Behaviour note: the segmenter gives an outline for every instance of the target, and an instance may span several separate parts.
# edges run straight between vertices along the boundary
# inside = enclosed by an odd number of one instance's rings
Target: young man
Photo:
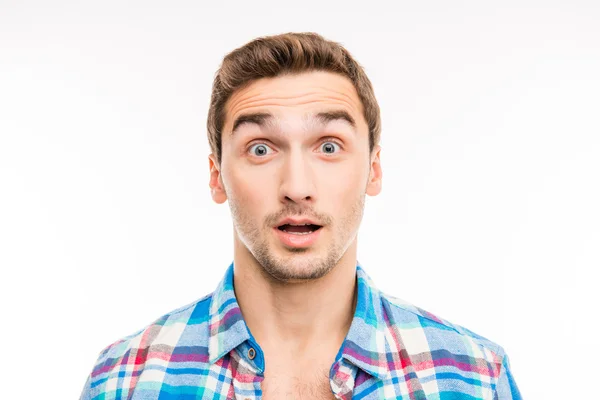
[[[226,56],[215,78],[208,118],[210,189],[215,202],[221,204],[228,200],[234,225],[234,258],[214,293],[165,315],[152,324],[102,350],[80,399],[463,399],[516,400],[522,398],[510,371],[508,356],[500,345],[413,305],[380,292],[357,260],[357,234],[363,213],[365,195],[375,196],[381,191],[382,173],[380,162],[380,114],[371,84],[361,67],[342,46],[314,34],[287,34],[256,39]]]

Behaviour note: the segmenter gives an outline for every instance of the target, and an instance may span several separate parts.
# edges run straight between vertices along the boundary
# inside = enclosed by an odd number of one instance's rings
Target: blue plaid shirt
[[[477,400],[522,400],[511,371],[508,356],[501,346],[461,326],[454,324],[400,299],[386,295],[377,288],[357,261],[357,305],[351,326],[330,370],[330,384],[332,396],[338,399]],[[111,344],[101,351],[79,400],[95,400],[130,399],[134,400],[205,399],[262,399],[261,383],[268,370],[262,351],[243,319],[233,289],[233,261],[214,292],[192,303],[168,313],[144,328]]]

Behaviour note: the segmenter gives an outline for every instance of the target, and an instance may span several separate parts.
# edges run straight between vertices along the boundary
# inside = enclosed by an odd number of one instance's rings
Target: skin
[[[291,393],[304,385],[323,389],[318,393],[329,393],[328,371],[350,327],[355,308],[357,235],[362,218],[366,195],[374,196],[380,193],[382,176],[379,144],[369,153],[368,123],[364,120],[362,104],[349,78],[329,72],[311,71],[299,74],[260,79],[235,92],[227,102],[222,141],[222,164],[218,165],[215,153],[209,155],[211,196],[217,204],[229,202],[234,230],[234,284],[236,296],[245,321],[264,352],[266,369],[262,387],[266,398],[302,397]],[[278,239],[274,227],[284,217],[307,217],[323,225],[318,240],[307,248],[290,248]],[[325,125],[308,125],[303,115],[331,110],[346,110],[356,122],[356,128],[341,120],[331,121]],[[249,112],[269,112],[276,117],[276,125],[265,127],[250,123],[240,125],[232,136],[233,121],[240,115]]]

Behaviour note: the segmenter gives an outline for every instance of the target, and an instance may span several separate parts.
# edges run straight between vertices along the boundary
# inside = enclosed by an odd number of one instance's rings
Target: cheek
[[[334,196],[339,200],[347,201],[351,199],[354,199],[365,191],[365,183],[366,185],[368,171],[358,165],[348,165],[338,171],[333,175],[328,176],[326,182],[323,182],[323,186],[326,192]]]
[[[247,169],[234,167],[230,171],[227,182],[228,194],[237,203],[243,205],[245,214],[258,215],[266,215],[268,212],[267,208],[269,204],[273,202],[273,197],[276,192],[273,179],[269,179],[269,175],[258,171],[255,172],[248,168]]]
[[[361,208],[364,207],[364,199],[366,195],[368,173],[370,172],[365,168],[357,165],[352,169],[347,169],[343,178],[336,180],[335,184],[331,186],[331,197],[336,199],[337,203],[337,209],[339,209],[339,218],[347,222],[352,221],[362,212]],[[335,203],[333,209],[336,210]]]
[[[332,179],[322,183],[319,203],[324,203],[324,209],[331,210],[333,218],[339,221],[344,225],[345,220],[356,214],[359,201],[365,193],[365,188],[366,176],[358,171],[350,173],[347,170],[342,178],[336,179]]]

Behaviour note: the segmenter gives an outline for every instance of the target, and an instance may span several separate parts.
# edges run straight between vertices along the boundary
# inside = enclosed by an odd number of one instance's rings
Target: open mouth
[[[288,233],[298,235],[306,235],[314,232],[322,228],[323,226],[310,224],[296,225],[285,224],[278,227],[279,230]]]

